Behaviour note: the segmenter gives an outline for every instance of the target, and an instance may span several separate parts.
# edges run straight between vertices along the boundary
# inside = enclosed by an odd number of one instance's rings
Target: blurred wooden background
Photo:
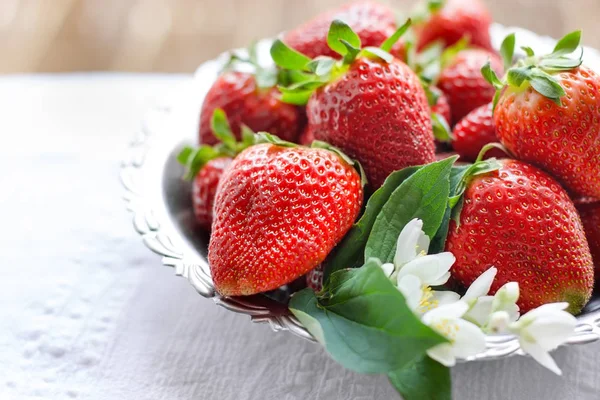
[[[0,0],[0,73],[76,71],[103,70],[176,72],[191,72],[200,63],[230,48],[243,46],[255,39],[272,35],[301,22],[320,11],[342,4],[344,0],[77,0]],[[522,26],[540,33],[556,36],[578,28],[584,29],[584,43],[596,47],[600,47],[600,0],[485,0],[497,22]],[[381,0],[400,8],[409,8],[413,0]]]

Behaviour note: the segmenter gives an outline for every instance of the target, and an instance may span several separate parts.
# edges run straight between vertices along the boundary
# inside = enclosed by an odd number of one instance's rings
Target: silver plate
[[[148,111],[139,130],[130,144],[122,164],[120,178],[126,190],[125,197],[128,209],[133,213],[133,225],[147,247],[154,252],[162,256],[162,263],[175,269],[176,274],[187,279],[201,295],[232,311],[249,315],[253,322],[268,323],[275,331],[284,330],[308,340],[314,341],[313,337],[287,309],[286,303],[292,290],[288,286],[269,293],[246,297],[223,297],[215,292],[206,258],[207,253],[208,235],[195,229],[190,197],[190,185],[182,180],[183,168],[175,161],[175,156],[184,145],[196,143],[198,115],[202,101],[224,62],[225,55],[200,66],[191,85],[178,92],[174,99],[165,101]],[[579,317],[576,333],[568,340],[568,344],[580,344],[593,342],[600,339],[600,295],[595,295]],[[492,37],[496,47],[509,32],[517,32],[517,44],[527,44],[539,53],[551,51],[555,41],[520,28],[509,28],[494,24],[492,28]],[[523,353],[514,335],[488,336],[486,351],[464,361],[501,358]],[[600,53],[593,49],[586,48],[584,58],[587,65],[600,72]],[[269,40],[259,41],[259,53],[264,61],[268,58]]]

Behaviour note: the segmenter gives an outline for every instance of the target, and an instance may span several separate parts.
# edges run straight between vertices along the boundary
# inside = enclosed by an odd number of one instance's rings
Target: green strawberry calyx
[[[285,84],[289,79],[283,71],[275,66],[268,66],[264,65],[259,61],[257,48],[258,44],[255,42],[246,49],[237,50],[229,52],[229,58],[226,62],[221,71],[238,71],[251,73],[254,77],[258,88],[263,90],[272,88],[279,84]]]
[[[211,120],[211,127],[214,134],[221,143],[214,146],[206,145],[202,145],[196,148],[189,146],[184,147],[179,153],[177,157],[178,162],[186,167],[185,179],[190,180],[194,179],[200,170],[211,160],[221,157],[229,157],[233,158],[242,151],[256,143],[255,134],[251,129],[244,125],[241,128],[242,141],[237,141],[231,129],[225,113],[222,109],[216,109]]]
[[[341,56],[341,61],[330,57],[322,56],[311,59],[303,54],[291,48],[279,39],[274,42],[270,50],[271,56],[277,66],[286,71],[289,82],[285,85],[278,85],[284,102],[297,105],[305,105],[313,92],[320,87],[336,79],[345,73],[353,62],[360,57],[376,58],[388,63],[395,59],[390,52],[395,43],[404,35],[411,25],[410,19],[378,47],[362,47],[361,39],[347,24],[340,20],[334,20],[330,27],[327,38],[327,42],[330,48]]]
[[[494,108],[504,88],[511,88],[515,90],[524,90],[530,86],[539,93],[551,100],[558,106],[562,106],[561,98],[566,95],[564,88],[554,75],[562,71],[568,71],[580,66],[583,61],[583,48],[578,57],[574,58],[569,57],[579,48],[581,37],[581,31],[575,31],[566,35],[558,41],[552,53],[538,57],[530,47],[521,47],[527,56],[519,61],[513,66],[507,69],[505,77],[501,80],[492,69],[489,62],[484,65],[481,70],[484,77],[497,91],[494,100]],[[515,40],[514,34],[510,34],[504,40],[501,47],[501,54],[506,65],[512,65],[512,59],[514,54]]]

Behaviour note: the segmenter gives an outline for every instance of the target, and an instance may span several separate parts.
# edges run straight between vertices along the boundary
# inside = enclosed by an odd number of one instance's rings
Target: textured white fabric
[[[179,85],[191,83],[191,77],[178,76],[85,74],[81,75],[0,78],[0,250],[0,399],[178,400],[183,399],[251,400],[334,399],[398,399],[384,377],[358,375],[347,371],[330,360],[318,345],[306,342],[289,334],[272,332],[268,326],[251,324],[247,317],[230,313],[196,294],[190,285],[161,264],[159,258],[146,249],[131,227],[131,216],[125,211],[118,176],[119,160],[146,107]],[[455,400],[505,399],[598,399],[600,390],[600,343],[590,345],[560,349],[553,355],[565,374],[559,378],[535,364],[531,359],[516,356],[507,360],[459,365],[453,369]]]

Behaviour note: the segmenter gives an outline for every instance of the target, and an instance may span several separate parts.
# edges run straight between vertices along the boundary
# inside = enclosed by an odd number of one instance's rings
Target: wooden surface
[[[200,63],[230,48],[243,46],[255,39],[272,35],[301,22],[323,10],[342,4],[344,0],[75,0],[0,0],[0,73],[99,70],[190,72]],[[556,36],[581,27],[584,31],[584,43],[596,47],[600,47],[600,26],[597,22],[600,11],[600,0],[485,0],[497,21],[505,24],[522,26],[540,33]],[[414,0],[381,0],[402,9],[409,9]]]

